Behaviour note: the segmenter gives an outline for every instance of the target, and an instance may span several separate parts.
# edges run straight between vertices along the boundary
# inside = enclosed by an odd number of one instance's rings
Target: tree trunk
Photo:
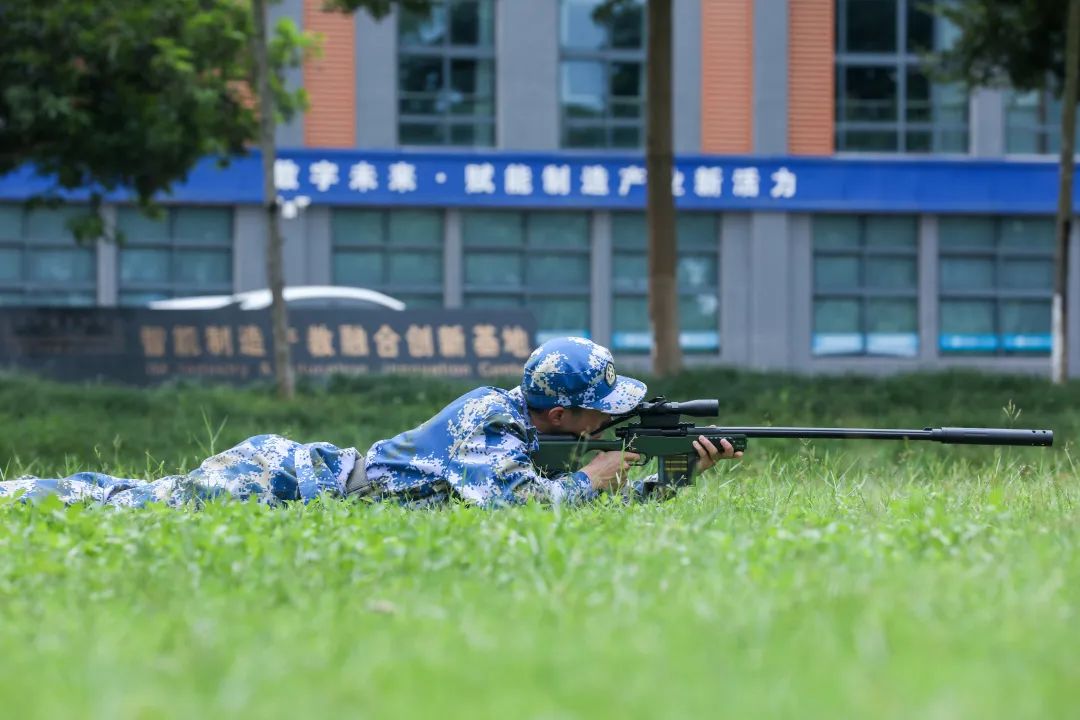
[[[284,284],[280,215],[276,200],[274,169],[276,158],[274,100],[270,89],[266,0],[252,0],[255,28],[253,53],[255,74],[254,83],[259,100],[260,132],[259,142],[263,167],[263,192],[267,221],[267,276],[272,298],[271,310],[272,338],[275,378],[279,396],[288,399],[294,397],[294,381],[290,357],[287,312],[283,296]]]
[[[682,354],[679,342],[679,325],[676,276],[677,244],[674,201],[672,189],[673,163],[672,118],[672,0],[650,0],[647,4],[647,138],[646,142],[647,190],[647,212],[649,259],[649,315],[652,333],[652,369],[657,376],[663,377],[677,374],[682,368]]]
[[[1060,164],[1060,179],[1056,231],[1056,261],[1055,282],[1052,309],[1052,381],[1057,384],[1064,383],[1068,374],[1067,331],[1068,264],[1068,251],[1073,211],[1073,188],[1076,126],[1076,111],[1078,99],[1078,75],[1080,71],[1080,0],[1070,0],[1067,23],[1066,64],[1065,85],[1063,95],[1062,130]]]

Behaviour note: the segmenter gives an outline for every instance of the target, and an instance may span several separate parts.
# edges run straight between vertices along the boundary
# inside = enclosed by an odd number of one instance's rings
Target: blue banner
[[[1053,213],[1056,206],[1058,168],[1055,162],[924,158],[739,157],[702,155],[678,157],[670,185],[678,207],[689,210],[745,210],[858,212]],[[275,186],[286,213],[296,213],[311,205],[346,206],[434,206],[540,208],[639,209],[645,206],[646,174],[642,155],[555,153],[372,151],[304,148],[281,150],[275,168]],[[201,161],[164,201],[189,204],[262,204],[261,161],[255,151],[220,169],[213,160]],[[52,182],[26,168],[0,178],[0,201],[23,200],[50,190]],[[108,200],[119,203],[130,197],[124,192],[106,193]],[[64,194],[71,199],[85,198],[86,192]]]

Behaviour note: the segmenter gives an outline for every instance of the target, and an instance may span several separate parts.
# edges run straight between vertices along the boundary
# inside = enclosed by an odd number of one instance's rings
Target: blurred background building
[[[679,268],[683,342],[689,358],[762,368],[895,370],[960,364],[1042,372],[1048,368],[1059,106],[1045,96],[937,85],[921,65],[926,52],[950,43],[950,29],[918,0],[674,0],[674,141],[680,164]],[[597,0],[444,0],[427,19],[399,12],[381,21],[323,13],[320,0],[284,0],[274,12],[324,36],[322,56],[289,78],[308,89],[312,109],[278,131],[280,149],[309,148],[283,169],[280,190],[309,190],[310,203],[285,223],[287,280],[292,285],[352,285],[378,290],[414,306],[530,307],[542,332],[586,334],[628,358],[648,356],[646,239],[643,197],[634,163],[643,165],[646,14],[641,5],[602,24],[591,17]],[[16,202],[19,187],[0,184],[0,304],[140,305],[157,298],[234,292],[264,287],[263,227],[250,176],[224,170],[204,193],[193,178],[159,223],[119,203],[106,207],[107,218],[129,238],[126,246],[75,247],[64,230],[65,209],[28,211]],[[393,180],[385,171],[419,157],[446,164],[433,178],[464,171],[468,203],[430,187],[410,197],[407,175]],[[1072,374],[1080,360],[1079,266],[1072,268]],[[604,167],[604,191],[590,190],[586,167]],[[318,193],[331,187],[352,194],[323,202]],[[572,167],[571,186],[559,173],[548,168]]]

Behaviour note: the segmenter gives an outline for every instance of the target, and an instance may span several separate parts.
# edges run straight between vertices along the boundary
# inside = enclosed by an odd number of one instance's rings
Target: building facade
[[[674,127],[682,342],[691,361],[799,371],[889,371],[959,365],[1031,372],[1047,372],[1054,254],[1055,160],[1060,109],[1050,97],[935,85],[921,61],[927,51],[946,47],[954,33],[919,0],[674,0]],[[640,4],[601,22],[592,15],[598,0],[443,0],[428,18],[398,12],[380,21],[322,12],[320,0],[283,0],[273,12],[323,36],[323,55],[288,78],[308,91],[312,109],[279,130],[279,193],[298,213],[284,221],[287,283],[354,285],[379,289],[416,306],[532,308],[543,336],[560,333],[588,334],[630,362],[645,361],[649,347],[644,189],[645,11]],[[78,209],[28,210],[18,202],[34,188],[27,178],[0,179],[0,304],[135,305],[157,298],[265,287],[264,227],[258,178],[242,167],[194,175],[171,200],[164,220],[148,221],[119,200],[105,208],[107,222],[125,233],[125,246],[76,247],[64,231],[65,215]],[[1080,239],[1073,237],[1069,316],[1073,375],[1080,371]]]

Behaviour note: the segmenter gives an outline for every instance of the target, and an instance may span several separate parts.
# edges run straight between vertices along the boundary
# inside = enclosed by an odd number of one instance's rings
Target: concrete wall
[[[397,20],[394,12],[377,22],[365,12],[358,12],[355,16],[356,29],[355,36],[355,68],[357,104],[356,113],[356,139],[358,147],[368,148],[389,149],[397,147]]]
[[[559,84],[559,2],[504,2],[496,4],[496,147],[511,150],[553,150],[559,147],[560,121]]]

